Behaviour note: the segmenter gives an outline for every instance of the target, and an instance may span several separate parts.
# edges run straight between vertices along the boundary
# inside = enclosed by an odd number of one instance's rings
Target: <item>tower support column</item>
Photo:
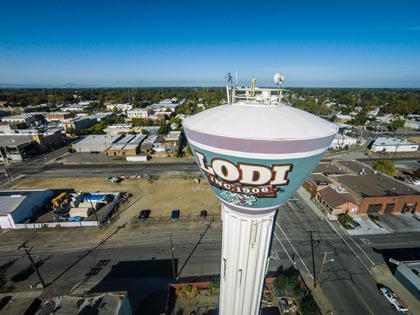
[[[269,257],[269,251],[271,242],[275,210],[267,214],[259,215],[246,215],[233,210],[222,204],[222,217],[223,225],[222,248],[221,270],[220,285],[220,296],[219,315],[258,315],[260,311],[260,307],[265,277],[268,269]]]

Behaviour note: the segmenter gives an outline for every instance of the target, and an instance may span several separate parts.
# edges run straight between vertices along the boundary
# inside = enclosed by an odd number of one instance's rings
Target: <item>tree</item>
[[[353,124],[357,126],[362,126],[367,122],[368,118],[366,117],[366,113],[363,111],[361,111],[355,116],[353,120]]]
[[[191,148],[188,142],[187,144],[186,153],[191,156],[193,155]]]
[[[389,125],[389,127],[391,130],[395,130],[395,131],[400,128],[404,127],[405,123],[405,120],[403,119],[397,119],[393,120]]]
[[[170,130],[170,126],[168,125],[164,119],[163,119],[160,125],[160,127],[158,131],[159,136],[160,135],[163,134],[167,134]]]
[[[341,225],[345,227],[347,225],[350,223],[351,224],[353,224],[354,220],[353,219],[350,215],[346,214],[340,214],[338,218],[339,221]]]
[[[390,176],[394,176],[396,172],[395,166],[393,161],[389,160],[378,160],[374,162],[373,161],[372,166],[374,169],[379,171]]]
[[[420,177],[420,168],[416,168],[418,169],[414,169],[412,172],[414,178],[419,179]]]

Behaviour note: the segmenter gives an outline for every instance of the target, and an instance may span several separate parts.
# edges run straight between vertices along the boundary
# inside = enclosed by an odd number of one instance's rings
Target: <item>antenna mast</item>
[[[230,72],[229,71],[225,77],[227,81],[226,89],[227,93],[227,100],[230,105],[232,102],[229,90],[232,85],[232,76]]]

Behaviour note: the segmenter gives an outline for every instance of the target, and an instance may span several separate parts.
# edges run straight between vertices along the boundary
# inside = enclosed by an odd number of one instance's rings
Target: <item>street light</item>
[[[321,265],[320,270],[318,277],[318,282],[321,287],[322,283],[320,282],[323,269],[324,265],[329,262],[333,262],[336,261],[332,258],[327,260],[328,253],[329,254],[333,254],[333,252],[323,252],[322,254],[324,255],[323,258]]]

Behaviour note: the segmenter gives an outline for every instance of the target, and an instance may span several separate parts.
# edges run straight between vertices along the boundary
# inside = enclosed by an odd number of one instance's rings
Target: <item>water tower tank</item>
[[[268,95],[269,102],[258,102],[269,90],[255,90],[255,102],[238,102],[228,105],[220,106],[204,111],[184,120],[183,126],[195,159],[202,173],[222,203],[221,212],[223,227],[221,262],[219,315],[259,315],[264,281],[269,263],[269,251],[273,233],[273,228],[276,211],[301,185],[318,163],[335,136],[337,129],[329,122],[306,112],[280,104],[271,104],[272,95]],[[232,90],[232,100],[239,95],[239,91]],[[251,95],[245,90],[245,99]]]
[[[236,103],[232,104],[216,107],[197,114],[185,120],[183,126],[195,159],[201,171],[222,203],[239,212],[256,215],[272,211],[287,200],[300,186],[317,164],[333,139],[337,131],[334,125],[327,121],[301,110],[282,105],[271,105],[256,103]]]

